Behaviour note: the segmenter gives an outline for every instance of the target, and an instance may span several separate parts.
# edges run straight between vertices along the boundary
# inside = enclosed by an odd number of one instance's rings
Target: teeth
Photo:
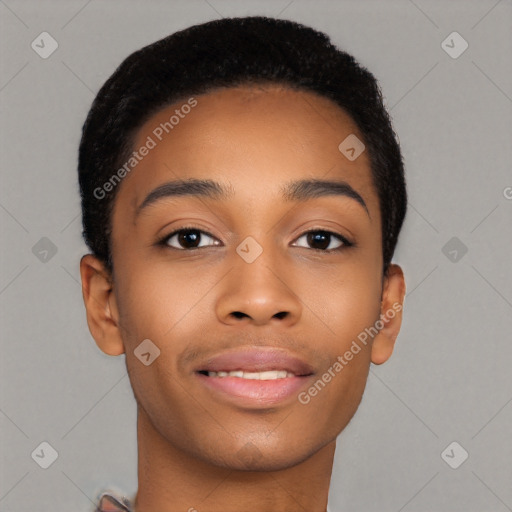
[[[223,371],[215,372],[209,371],[208,374],[209,377],[237,377],[246,379],[261,380],[272,380],[296,376],[293,373],[285,371],[275,371],[253,372],[246,372],[237,370],[239,371],[233,371],[227,372]]]

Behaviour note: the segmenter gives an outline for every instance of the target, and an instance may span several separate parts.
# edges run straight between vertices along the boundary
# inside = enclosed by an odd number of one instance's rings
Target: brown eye
[[[342,247],[352,245],[345,238],[338,234],[325,230],[315,230],[304,233],[297,240],[305,239],[305,243],[297,243],[298,246],[305,247],[325,251],[329,251],[338,249]]]
[[[211,235],[201,230],[187,228],[189,229],[181,229],[172,233],[164,239],[165,244],[173,248],[182,250],[187,249],[192,249],[214,245],[219,245],[217,240]],[[204,239],[207,242],[209,238],[213,243],[202,243]]]

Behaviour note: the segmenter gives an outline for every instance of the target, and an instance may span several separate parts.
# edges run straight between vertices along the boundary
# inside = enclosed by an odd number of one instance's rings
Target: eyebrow
[[[209,179],[190,178],[189,179],[167,182],[157,187],[148,194],[143,201],[136,209],[135,216],[139,215],[142,210],[164,198],[183,196],[189,196],[202,197],[217,200],[228,199],[234,195],[234,189]],[[346,182],[315,179],[305,179],[286,183],[281,189],[281,193],[285,201],[302,201],[325,196],[344,196],[355,200],[365,209],[366,213],[370,216],[366,203],[358,192]]]

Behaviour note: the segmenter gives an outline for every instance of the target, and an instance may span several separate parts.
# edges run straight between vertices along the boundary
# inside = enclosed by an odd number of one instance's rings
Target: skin
[[[239,512],[241,504],[251,504],[252,512],[291,511],[325,512],[337,436],[353,417],[362,397],[371,363],[381,364],[390,357],[402,321],[401,311],[386,320],[381,330],[306,406],[294,398],[282,403],[254,407],[235,405],[201,384],[193,370],[208,357],[233,348],[269,345],[287,349],[313,366],[316,376],[305,389],[323,375],[350,347],[355,338],[395,304],[403,304],[405,285],[402,268],[392,263],[385,278],[382,274],[381,221],[377,193],[372,182],[367,151],[351,162],[338,149],[339,143],[352,133],[362,138],[355,122],[329,99],[275,85],[230,88],[197,96],[198,105],[123,179],[114,205],[112,244],[114,275],[110,276],[101,262],[91,254],[82,257],[80,268],[89,328],[99,348],[108,355],[126,354],[126,363],[138,408],[138,473],[137,512],[173,512],[178,511]],[[192,196],[166,197],[135,214],[148,193],[165,182],[187,178],[212,179],[230,186],[233,195],[223,200]],[[363,197],[369,213],[353,198],[330,195],[293,203],[282,198],[279,188],[289,181],[308,178],[346,181]],[[321,251],[322,243],[308,242],[306,232],[315,228],[339,233],[357,245],[337,251]],[[156,245],[159,239],[189,225],[212,235],[201,234],[200,248],[184,249],[175,236],[167,242],[176,248]],[[159,123],[167,120],[186,100],[163,109],[144,124],[137,133],[134,148],[141,146]],[[249,235],[264,249],[261,255],[249,265],[235,249]],[[147,367],[133,353],[143,339],[150,339],[162,353]],[[341,244],[332,236],[328,249]]]

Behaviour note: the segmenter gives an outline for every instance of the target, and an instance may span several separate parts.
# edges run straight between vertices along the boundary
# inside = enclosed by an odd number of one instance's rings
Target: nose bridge
[[[267,243],[264,248],[253,237],[248,237],[242,241],[231,255],[230,265],[231,269],[226,279],[216,304],[217,316],[224,323],[237,323],[243,321],[261,325],[278,319],[290,325],[297,321],[301,313],[301,304],[298,298],[289,285],[284,270],[286,262],[280,258],[278,249],[270,247]]]

